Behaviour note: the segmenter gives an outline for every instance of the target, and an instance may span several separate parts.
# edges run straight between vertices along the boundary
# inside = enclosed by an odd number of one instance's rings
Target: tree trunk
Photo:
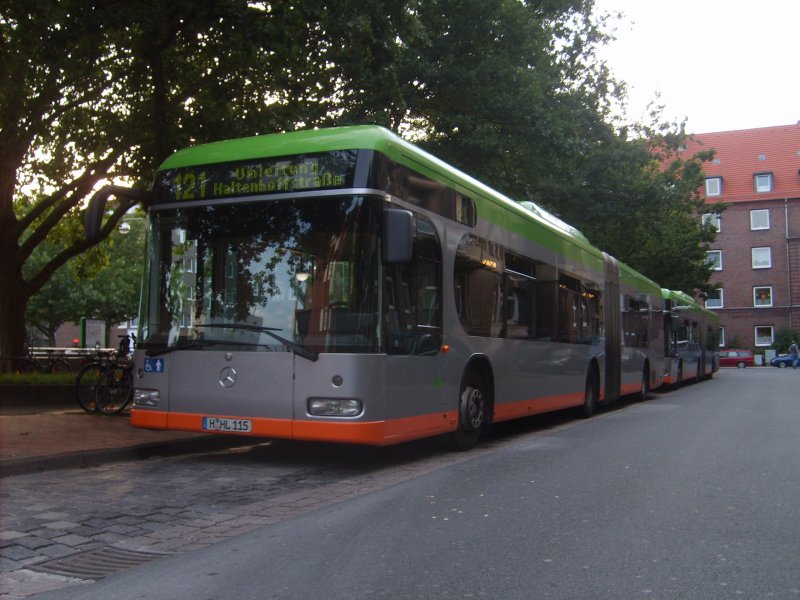
[[[26,338],[25,317],[25,312],[28,300],[20,270],[15,268],[14,251],[7,252],[7,246],[11,245],[16,249],[13,239],[9,245],[8,241],[0,241],[0,256],[7,257],[0,261],[0,357],[6,359],[24,355]],[[7,372],[11,370],[11,362],[3,359],[0,363],[0,372]]]

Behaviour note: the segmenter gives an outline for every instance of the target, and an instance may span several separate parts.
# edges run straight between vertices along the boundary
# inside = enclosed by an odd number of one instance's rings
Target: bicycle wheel
[[[101,363],[97,362],[93,362],[85,365],[79,373],[76,379],[76,383],[77,399],[80,406],[85,412],[97,412],[97,408],[95,396],[97,384],[105,370],[105,366]]]
[[[67,373],[71,372],[71,368],[67,360],[60,358],[54,359],[50,365],[49,372],[56,373]]]
[[[133,391],[133,377],[130,369],[122,366],[113,366],[102,374],[95,391],[95,400],[98,411],[104,414],[115,414],[123,410],[128,403]]]

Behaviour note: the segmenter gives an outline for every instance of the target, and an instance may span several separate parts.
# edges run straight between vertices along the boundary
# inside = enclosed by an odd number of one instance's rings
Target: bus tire
[[[483,379],[476,371],[472,370],[465,375],[461,385],[459,400],[458,428],[451,434],[451,443],[456,450],[463,451],[473,448],[478,442],[483,424],[486,418],[487,404],[487,393]]]
[[[597,408],[599,397],[599,380],[596,368],[593,363],[589,368],[586,379],[585,389],[584,402],[580,409],[580,416],[587,419],[594,415]]]
[[[682,384],[683,374],[683,365],[682,361],[679,361],[677,373],[677,377],[676,381],[674,385],[674,389],[678,389],[680,388]]]
[[[650,391],[649,364],[645,363],[642,374],[642,377],[640,389],[635,398],[638,401],[644,401],[648,399]]]

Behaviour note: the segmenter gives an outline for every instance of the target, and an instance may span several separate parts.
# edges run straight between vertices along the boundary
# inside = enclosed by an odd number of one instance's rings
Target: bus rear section
[[[662,297],[664,305],[665,363],[664,374],[664,384],[677,388],[686,382],[698,382],[705,378],[710,378],[718,369],[717,353],[719,338],[719,319],[716,314],[700,305],[694,298],[683,292],[662,289]]]

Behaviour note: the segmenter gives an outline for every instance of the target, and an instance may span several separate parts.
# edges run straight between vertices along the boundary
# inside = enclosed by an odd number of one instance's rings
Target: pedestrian
[[[797,369],[798,359],[798,346],[796,341],[793,339],[789,349],[790,357],[791,355],[793,369]]]

